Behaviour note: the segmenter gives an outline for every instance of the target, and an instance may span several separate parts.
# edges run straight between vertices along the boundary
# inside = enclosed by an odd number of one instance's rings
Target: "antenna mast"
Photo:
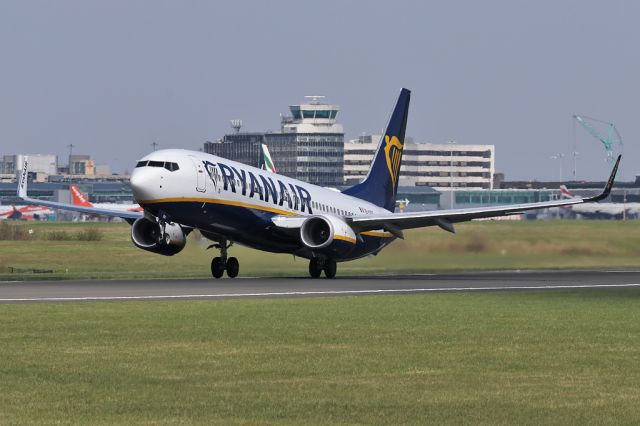
[[[230,120],[231,127],[233,128],[235,134],[238,134],[243,124],[242,120],[238,119],[233,119],[235,120]]]

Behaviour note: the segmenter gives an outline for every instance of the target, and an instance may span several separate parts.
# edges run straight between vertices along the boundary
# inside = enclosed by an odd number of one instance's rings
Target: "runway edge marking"
[[[512,286],[466,287],[458,287],[391,289],[345,290],[311,291],[267,292],[259,293],[232,293],[210,294],[164,295],[117,296],[58,297],[18,298],[0,298],[0,302],[73,301],[99,301],[122,300],[145,300],[178,299],[204,299],[227,298],[259,297],[294,296],[351,295],[372,294],[405,293],[436,292],[494,291],[505,290],[533,290],[558,289],[617,288],[640,287],[638,283],[628,284],[597,284],[587,285],[583,284],[569,285]]]

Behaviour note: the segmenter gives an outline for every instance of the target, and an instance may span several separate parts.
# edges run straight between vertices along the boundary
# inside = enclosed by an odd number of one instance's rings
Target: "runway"
[[[396,294],[411,294],[437,292],[521,291],[525,290],[542,291],[573,289],[640,287],[640,271],[544,271],[538,272],[527,271],[523,272],[484,272],[453,274],[381,275],[377,276],[343,277],[335,279],[283,278],[252,278],[192,280],[107,280],[59,281],[0,282],[0,303],[107,301],[145,300],[189,300],[206,299],[345,296]]]

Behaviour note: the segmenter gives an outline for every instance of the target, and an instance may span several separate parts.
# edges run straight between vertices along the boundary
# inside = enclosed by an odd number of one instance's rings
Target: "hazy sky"
[[[629,181],[639,172],[638,85],[639,78],[640,2],[607,1],[414,1],[150,1],[55,1],[1,0],[0,9],[0,153],[55,153],[65,157],[72,142],[76,153],[90,153],[100,163],[108,163],[121,172],[150,150],[154,140],[162,147],[200,148],[205,140],[215,140],[230,130],[229,119],[240,118],[248,131],[278,130],[280,113],[310,94],[326,95],[328,101],[339,105],[347,138],[381,131],[401,86],[413,91],[407,132],[418,141],[496,144],[497,170],[506,173],[508,179],[557,179],[560,165],[549,157],[564,152],[564,176],[572,173],[572,114],[579,113],[615,122],[626,142],[621,177]],[[600,144],[578,127],[578,178],[604,178],[608,169]]]

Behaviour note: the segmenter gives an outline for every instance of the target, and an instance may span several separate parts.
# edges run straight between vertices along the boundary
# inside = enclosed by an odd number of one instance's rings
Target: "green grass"
[[[257,300],[6,305],[0,307],[0,424],[78,423],[219,424],[325,424],[329,423],[416,424],[634,424],[640,423],[640,293],[639,289],[548,292],[528,292]]]
[[[377,256],[338,265],[340,275],[404,272],[555,268],[636,268],[640,266],[640,224],[635,221],[528,221],[524,222],[477,222],[457,225],[458,234],[453,235],[436,228],[430,228],[408,231],[404,241],[396,241]],[[216,251],[205,249],[210,242],[190,239],[184,251],[173,257],[160,256],[135,248],[130,241],[128,225],[103,223],[25,223],[16,225],[33,230],[28,239],[19,241],[0,241],[0,279],[129,278],[195,278],[210,277],[209,264]],[[241,276],[306,276],[307,261],[287,255],[265,253],[234,245],[230,253],[241,260]],[[80,240],[91,232],[99,232],[100,241]],[[57,238],[65,234],[67,238]]]

